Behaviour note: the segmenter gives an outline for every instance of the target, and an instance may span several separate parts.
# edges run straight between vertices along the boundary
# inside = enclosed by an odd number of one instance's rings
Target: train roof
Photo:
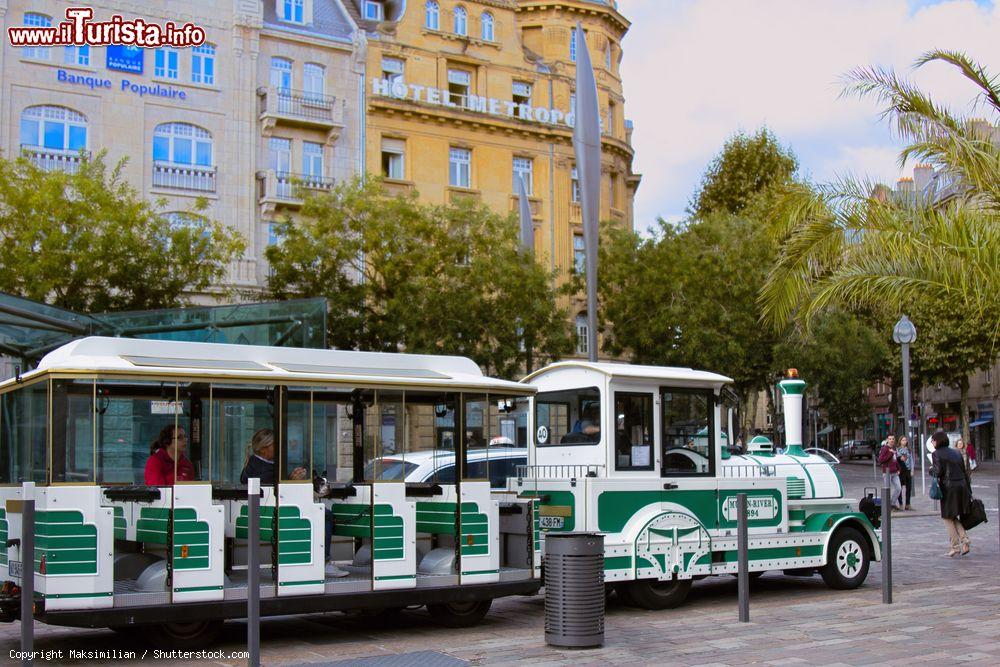
[[[66,344],[44,356],[36,369],[21,376],[22,382],[42,373],[153,375],[205,379],[259,380],[272,383],[312,383],[325,381],[360,386],[400,385],[447,389],[465,389],[523,395],[534,393],[535,388],[524,384],[485,376],[475,362],[465,357],[260,346],[103,337],[87,337]]]

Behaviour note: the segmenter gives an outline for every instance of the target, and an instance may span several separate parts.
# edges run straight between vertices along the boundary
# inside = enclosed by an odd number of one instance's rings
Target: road
[[[558,650],[544,644],[542,596],[500,600],[482,625],[466,630],[447,630],[433,625],[422,610],[407,612],[388,627],[338,614],[270,619],[262,624],[262,656],[267,665],[350,664],[371,656],[397,656],[400,664],[428,664],[427,653],[416,657],[413,652],[435,652],[435,657],[485,665],[530,664],[534,667],[553,665],[742,665],[746,664],[889,665],[942,661],[1000,665],[1000,593],[997,500],[1000,464],[985,464],[975,475],[973,492],[987,504],[990,523],[972,531],[972,553],[964,558],[946,559],[947,541],[944,527],[927,498],[914,497],[915,511],[894,514],[894,563],[895,605],[881,605],[880,567],[875,565],[863,587],[847,592],[827,590],[818,576],[803,579],[770,572],[753,585],[750,624],[737,623],[736,578],[714,577],[696,583],[686,604],[678,610],[653,612],[624,607],[612,596],[606,616],[606,646],[595,650]],[[55,628],[39,625],[35,643],[36,650],[102,650],[135,651],[139,656],[147,648],[137,641],[108,632]],[[841,475],[849,494],[859,497],[864,487],[875,485],[870,461],[841,464]],[[225,653],[244,650],[246,625],[231,621],[218,648]],[[0,646],[5,659],[18,646],[19,624],[0,625]],[[239,660],[180,660],[171,664],[246,664]],[[86,664],[114,664],[124,659],[90,660]]]

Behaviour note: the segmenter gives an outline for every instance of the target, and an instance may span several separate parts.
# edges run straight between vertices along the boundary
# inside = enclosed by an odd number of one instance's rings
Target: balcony
[[[262,87],[257,89],[258,99],[258,112],[264,136],[270,136],[277,125],[310,128],[327,132],[327,143],[333,143],[339,136],[344,127],[342,104],[338,105],[335,97],[309,92],[271,87]]]
[[[48,148],[21,144],[21,150],[23,155],[37,167],[46,171],[62,171],[68,173],[76,173],[81,163],[90,158],[90,152],[83,150],[74,151]]]
[[[259,193],[258,198],[266,216],[272,213],[279,207],[297,208],[302,205],[304,196],[312,192],[326,192],[332,189],[335,184],[334,179],[313,175],[269,170],[257,173]]]
[[[166,189],[216,193],[216,183],[217,169],[213,166],[207,166],[184,164],[156,161],[153,166],[153,187]]]
[[[479,190],[456,186],[447,186],[447,200],[449,204],[458,204],[464,201],[470,200],[477,201],[481,201],[481,193]]]

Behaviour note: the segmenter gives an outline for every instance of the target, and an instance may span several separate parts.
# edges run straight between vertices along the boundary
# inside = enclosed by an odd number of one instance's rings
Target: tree
[[[772,192],[777,188],[793,181],[798,165],[797,159],[791,151],[780,144],[775,136],[766,128],[761,128],[753,134],[738,133],[726,141],[722,150],[707,168],[698,191],[693,197],[689,212],[696,218],[718,213],[741,214],[751,207],[760,203],[762,193]]]
[[[798,332],[777,348],[776,356],[796,368],[816,392],[830,422],[839,427],[857,429],[869,418],[870,408],[863,394],[865,388],[882,377],[890,351],[886,338],[856,315],[842,311],[831,311],[822,315],[811,330]]]
[[[323,296],[329,301],[328,331],[331,344],[337,348],[469,355],[490,374],[514,378],[537,356],[541,362],[571,350],[572,340],[566,312],[557,307],[553,276],[518,250],[516,223],[469,199],[443,207],[418,204],[416,195],[389,197],[378,180],[342,182],[328,193],[307,197],[298,217],[277,223],[281,242],[266,251],[273,270],[268,285],[274,297]]]
[[[203,202],[187,213],[185,226],[174,226],[122,178],[123,161],[110,170],[105,166],[103,153],[81,162],[77,173],[43,170],[22,157],[12,160],[0,158],[0,291],[82,312],[164,308],[182,305],[185,293],[212,289],[223,276],[230,262],[241,254],[245,245],[239,235],[202,216]]]
[[[654,238],[644,239],[631,232],[610,229],[602,246],[601,298],[604,319],[611,323],[603,349],[613,354],[627,354],[637,363],[690,366],[714,370],[732,377],[747,420],[755,412],[757,392],[769,385],[777,335],[759,324],[760,311],[755,301],[778,248],[770,236],[766,211],[776,189],[794,179],[798,160],[765,128],[750,136],[741,133],[728,140],[707,170],[692,204],[692,218],[675,227],[661,220]]]
[[[758,390],[768,386],[776,337],[769,329],[759,326],[759,313],[755,301],[775,248],[759,222],[720,213],[676,227],[662,222],[655,238],[645,240],[630,232],[612,231],[602,253],[601,287],[604,318],[612,323],[604,348],[614,354],[628,353],[635,363],[689,366],[716,371],[734,378],[734,387],[744,406],[752,406]]]
[[[933,61],[951,64],[979,89],[982,105],[993,118],[985,122],[957,117],[911,83],[884,69],[862,69],[851,74],[846,92],[875,97],[886,105],[884,116],[894,121],[897,131],[911,143],[900,154],[900,165],[912,158],[935,165],[947,187],[911,196],[897,196],[876,185],[849,179],[814,189],[799,185],[789,186],[775,207],[776,228],[783,245],[760,298],[766,320],[780,328],[793,318],[807,323],[831,304],[855,308],[887,308],[898,314],[918,300],[950,304],[960,312],[972,315],[986,326],[994,345],[1000,338],[1000,320],[986,316],[1000,311],[1000,145],[994,129],[1000,119],[1000,87],[985,69],[960,53],[933,51],[917,61],[916,68]]]

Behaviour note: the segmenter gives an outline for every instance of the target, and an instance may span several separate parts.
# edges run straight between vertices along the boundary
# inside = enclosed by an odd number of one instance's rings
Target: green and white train
[[[0,384],[0,620],[17,618],[23,568],[34,568],[36,619],[49,624],[142,631],[152,642],[180,649],[210,642],[225,619],[246,617],[248,550],[261,554],[261,616],[333,611],[386,610],[422,605],[441,623],[459,627],[480,621],[496,597],[536,594],[543,584],[542,552],[546,532],[584,530],[605,533],[605,580],[633,603],[655,608],[678,605],[695,577],[736,572],[735,494],[749,493],[750,570],[820,571],[831,587],[860,586],[880,550],[878,530],[846,499],[835,471],[825,461],[803,454],[798,440],[802,382],[783,381],[789,452],[730,456],[724,443],[722,391],[727,377],[684,369],[570,362],[554,364],[517,383],[488,378],[467,358],[86,337],[47,354],[35,370]],[[252,436],[261,429],[273,430],[275,482],[263,485],[259,545],[248,544],[247,489],[240,481]],[[169,425],[187,434],[185,454],[194,477],[168,486],[147,486],[144,472],[152,440]],[[21,553],[24,480],[36,483],[34,554]],[[429,451],[442,462],[425,482],[407,481],[410,454],[425,466]],[[332,559],[348,576],[329,576],[324,556],[327,515],[333,516]],[[525,448],[527,465],[514,467],[510,448]],[[505,465],[506,489],[490,488]],[[503,444],[491,459],[490,441]]]
[[[737,572],[737,493],[747,493],[750,573],[779,570],[801,575],[819,571],[829,587],[844,589],[860,586],[872,561],[881,558],[876,512],[863,513],[846,497],[837,473],[824,459],[803,452],[801,436],[802,394],[806,383],[794,377],[781,381],[788,449],[781,456],[760,446],[754,454],[733,455],[725,445],[731,413],[723,401],[724,376],[692,369],[562,361],[540,370],[525,378],[539,390],[532,402],[530,460],[508,484],[518,497],[539,499],[539,521],[544,535],[548,531],[595,531],[605,535],[605,579],[626,600],[647,608],[670,608],[683,602],[694,579]]]

